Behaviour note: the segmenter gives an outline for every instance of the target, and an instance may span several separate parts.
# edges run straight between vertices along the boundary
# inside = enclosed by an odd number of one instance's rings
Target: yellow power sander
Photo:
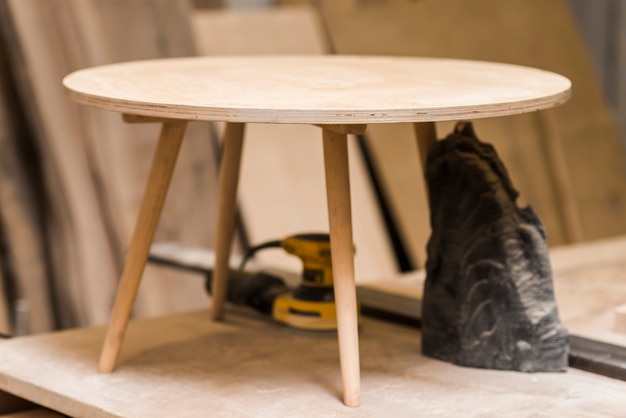
[[[337,328],[336,313],[334,297],[330,242],[328,234],[311,233],[294,235],[281,240],[271,241],[252,247],[244,257],[239,270],[229,270],[227,300],[234,304],[247,305],[271,316],[278,321],[300,329],[317,330],[333,330]],[[287,252],[300,258],[303,264],[302,280],[298,287],[290,289],[280,277],[264,272],[248,272],[244,270],[245,263],[256,253],[267,248],[281,248]],[[210,294],[212,274],[208,274],[204,285]]]

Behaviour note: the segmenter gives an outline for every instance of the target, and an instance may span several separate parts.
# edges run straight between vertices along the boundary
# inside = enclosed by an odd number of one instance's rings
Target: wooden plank
[[[4,391],[0,390],[0,416],[4,416],[6,414],[16,413],[20,411],[30,410],[36,407],[36,405],[24,399],[15,396],[8,393]]]
[[[363,372],[363,404],[358,410],[347,409],[338,398],[339,374],[336,367],[338,356],[334,334],[295,331],[264,320],[248,311],[232,311],[226,324],[209,321],[207,311],[132,322],[128,344],[123,351],[121,369],[113,375],[97,375],[93,366],[103,335],[103,329],[84,329],[14,340],[0,345],[0,355],[4,360],[0,365],[0,386],[72,416],[199,416],[211,410],[211,416],[248,416],[271,417],[288,415],[303,416],[356,415],[373,416],[419,416],[434,414],[453,416],[518,415],[546,414],[556,416],[602,415],[618,416],[624,411],[626,383],[571,369],[567,373],[533,374],[464,368],[426,358],[419,354],[420,334],[415,330],[363,318],[362,324],[361,353],[366,362]],[[137,392],[142,394],[142,402],[137,402]]]
[[[196,52],[189,19],[189,6],[187,1],[172,0],[92,1],[91,12],[85,9],[83,1],[73,2],[74,7],[81,7],[82,14],[76,19],[85,37],[94,32],[94,24],[100,29],[99,36],[93,38],[88,50],[104,49],[110,51],[106,61],[92,61],[89,65],[129,60],[192,55]],[[108,192],[103,200],[109,206],[107,220],[116,229],[117,253],[121,259],[128,244],[143,191],[151,158],[158,135],[159,126],[125,126],[119,122],[119,116],[97,112],[92,118],[90,110],[80,109],[90,117],[86,123],[92,131],[88,137],[93,147],[92,162],[98,166],[100,172],[111,174],[111,164],[117,162],[116,174],[107,185]],[[188,126],[186,138],[181,148],[168,199],[165,204],[156,239],[176,240],[193,245],[211,246],[213,242],[216,208],[215,201],[217,178],[215,143],[210,125],[194,123]],[[135,311],[136,315],[152,315],[207,305],[207,299],[198,293],[193,283],[182,279],[186,276],[148,266],[144,274],[147,280],[140,288]],[[93,16],[90,24],[89,15]],[[103,131],[107,132],[104,140]]]
[[[100,298],[108,293],[102,288],[113,279],[111,251],[106,244],[106,233],[100,222],[90,222],[89,217],[99,217],[97,198],[89,183],[88,168],[81,154],[84,150],[79,142],[67,140],[68,135],[78,136],[78,125],[72,122],[72,112],[63,112],[64,106],[53,98],[63,95],[51,64],[59,58],[38,39],[54,39],[56,31],[52,20],[42,21],[40,13],[51,17],[63,13],[62,9],[47,8],[54,2],[46,2],[41,10],[35,10],[35,5],[24,2],[5,2],[2,7],[6,10],[3,26],[11,40],[14,73],[25,77],[18,80],[18,87],[26,107],[27,115],[37,136],[39,152],[43,159],[43,170],[46,185],[50,198],[50,218],[56,221],[48,227],[47,234],[56,245],[50,246],[56,277],[63,277],[68,279],[58,283],[57,294],[66,294],[61,321],[71,316],[81,316],[72,310],[81,305],[80,300],[84,300],[92,309],[91,319],[99,317],[101,321],[106,317],[104,301]],[[94,279],[85,283],[84,293],[78,291],[80,276]],[[29,37],[19,38],[19,28],[28,28]],[[75,220],[70,219],[74,211],[80,206],[82,215]],[[30,72],[39,68],[46,70],[39,72],[39,78]],[[32,44],[24,46],[25,38],[31,39]],[[51,109],[44,114],[37,111],[42,108]],[[49,140],[45,140],[47,132],[53,132]],[[85,245],[74,245],[78,242],[85,242]],[[88,264],[81,260],[91,260]]]
[[[22,119],[18,112],[18,103],[10,76],[5,45],[0,40],[0,228],[5,259],[1,260],[9,277],[5,277],[6,282],[0,281],[0,332],[10,333],[7,302],[16,303],[16,300],[10,301],[4,291],[11,279],[12,293],[11,298],[20,299],[28,303],[29,311],[26,325],[27,331],[34,332],[48,331],[54,328],[55,316],[50,298],[49,276],[42,236],[43,231],[41,202],[42,196],[37,196],[36,177],[39,168],[37,159],[31,155],[31,159],[25,158],[26,143],[30,140],[21,125]]]
[[[90,323],[104,323],[108,316],[114,288],[134,223],[158,131],[156,126],[125,126],[117,115],[77,108],[68,101],[60,83],[63,76],[77,68],[123,60],[185,55],[193,55],[195,51],[189,22],[187,2],[175,0],[90,1],[56,0],[47,1],[28,0],[3,2],[5,21],[2,28],[10,33],[15,72],[24,76],[19,81],[21,95],[28,106],[29,121],[35,127],[44,164],[46,186],[51,199],[48,247],[52,254],[54,276],[58,278],[56,291],[63,303],[62,322],[65,326]],[[211,245],[214,225],[215,155],[208,126],[191,125],[172,183],[172,194],[164,209],[158,236],[162,239],[170,238],[200,245]],[[151,314],[203,305],[207,301],[192,287],[178,283],[177,275],[150,268],[145,273],[150,279],[141,287],[136,313]]]
[[[323,55],[291,56],[274,56],[201,57],[136,61],[80,70],[67,75],[63,81],[68,97],[80,104],[108,111],[178,119],[248,123],[307,124],[326,125],[364,125],[378,123],[426,122],[455,120],[467,118],[490,118],[526,113],[562,105],[570,98],[571,84],[568,79],[558,74],[534,68],[491,62],[413,57],[383,57]]]
[[[535,66],[567,75],[574,83],[576,93],[569,104],[554,110],[554,122],[562,142],[565,162],[579,212],[583,239],[588,240],[626,233],[626,206],[612,203],[626,199],[626,183],[623,179],[624,157],[621,149],[617,127],[607,106],[579,35],[567,8],[562,0],[499,2],[495,0],[473,0],[460,3],[450,0],[431,2],[411,2],[404,0],[392,0],[365,4],[351,12],[334,11],[332,2],[324,2],[324,15],[336,52],[347,54],[391,54],[481,59]],[[563,223],[564,216],[555,187],[555,177],[543,145],[550,132],[538,114],[477,121],[475,125],[479,138],[494,144],[509,170],[514,183],[520,189],[523,201],[532,203],[547,227],[550,245],[566,244],[572,235]],[[429,235],[417,221],[424,205],[423,199],[413,199],[410,194],[397,194],[389,188],[394,208],[409,206],[400,220],[406,234]],[[392,172],[397,165],[405,167],[404,172],[419,172],[416,162],[397,152],[391,160],[378,159],[381,170]],[[383,131],[370,131],[372,147],[379,137],[400,141],[393,131]],[[411,238],[413,252],[419,259],[418,238]],[[443,138],[451,129],[445,125],[437,130]]]

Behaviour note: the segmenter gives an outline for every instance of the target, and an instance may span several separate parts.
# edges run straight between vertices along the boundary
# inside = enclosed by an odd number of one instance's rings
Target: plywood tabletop
[[[569,98],[571,85],[568,79],[557,74],[533,68],[497,63],[433,58],[325,55],[321,56],[244,56],[179,58],[122,63],[80,70],[67,76],[63,81],[70,98],[82,104],[118,112],[167,118],[248,122],[333,124],[440,121],[500,116],[534,111],[562,104]]]

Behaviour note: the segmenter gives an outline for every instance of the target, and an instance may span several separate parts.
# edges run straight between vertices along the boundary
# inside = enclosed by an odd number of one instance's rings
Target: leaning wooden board
[[[620,144],[617,126],[606,104],[570,12],[564,0],[519,0],[503,2],[496,0],[472,0],[460,2],[455,0],[424,1],[388,0],[380,2],[351,2],[353,7],[345,7],[346,2],[324,1],[322,10],[335,51],[346,54],[390,54],[480,59],[534,66],[564,74],[572,80],[574,88],[573,98],[568,104],[550,112],[476,121],[477,135],[485,141],[495,144],[525,202],[531,202],[547,226],[550,246],[626,233],[626,183],[623,176],[625,160]],[[419,163],[413,158],[414,143],[411,128],[379,126],[371,129],[371,144],[395,213],[401,224],[403,237],[420,263],[424,261],[424,248],[429,226],[421,221],[426,206],[419,178],[397,180]],[[377,146],[392,141],[398,145],[394,148],[378,150]],[[450,125],[440,124],[440,138],[450,132]]]
[[[33,186],[33,170],[36,160],[27,158],[24,151],[25,133],[18,112],[18,102],[12,85],[5,45],[0,41],[0,230],[2,253],[0,257],[0,270],[5,271],[6,277],[0,271],[0,332],[41,332],[53,329],[55,316],[49,296],[50,288],[43,242],[40,237],[43,231],[41,206]],[[28,302],[28,317],[24,329],[11,331],[8,307],[17,301],[9,299],[20,299]]]
[[[362,322],[363,388],[363,405],[357,409],[346,408],[338,399],[339,381],[335,335],[328,333],[319,334],[296,331],[265,321],[246,311],[232,312],[227,323],[214,323],[205,311],[141,321],[132,324],[120,369],[114,374],[100,375],[94,369],[103,333],[99,327],[17,339],[0,344],[0,388],[71,416],[109,417],[198,416],[248,416],[265,417],[288,416],[477,416],[531,416],[535,414],[557,416],[619,416],[626,409],[626,383],[571,369],[567,373],[533,374],[462,368],[423,357],[419,352],[420,334],[415,330],[366,319]]]
[[[157,126],[125,126],[118,115],[80,109],[66,98],[60,82],[63,76],[75,69],[114,61],[195,54],[186,0],[85,1],[61,0],[20,0],[1,2],[3,33],[11,47],[12,60],[22,101],[26,104],[27,117],[36,135],[38,150],[43,159],[46,192],[49,198],[47,242],[51,257],[61,322],[63,326],[102,323],[108,318],[114,288],[133,226],[155,142]],[[169,202],[165,209],[158,235],[165,239],[174,239],[196,245],[210,245],[213,239],[215,203],[212,198],[216,183],[215,152],[207,126],[191,125],[179,161]],[[156,314],[192,306],[204,306],[206,300],[177,276],[149,268],[146,283],[140,291],[137,312],[141,314]]]

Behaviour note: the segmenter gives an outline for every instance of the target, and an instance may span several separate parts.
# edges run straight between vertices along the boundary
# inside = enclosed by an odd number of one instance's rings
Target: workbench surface
[[[420,333],[414,329],[364,318],[361,323],[362,407],[354,409],[342,405],[336,336],[333,332],[319,333],[298,331],[276,324],[245,310],[232,310],[223,323],[212,322],[207,311],[132,322],[122,351],[118,370],[112,374],[97,374],[96,365],[104,333],[104,328],[82,329],[15,339],[0,344],[0,389],[9,392],[72,416],[107,417],[183,417],[190,416],[235,417],[332,417],[499,416],[618,416],[626,411],[626,383],[573,369],[557,374],[532,374],[463,368],[424,357],[420,353]]]

